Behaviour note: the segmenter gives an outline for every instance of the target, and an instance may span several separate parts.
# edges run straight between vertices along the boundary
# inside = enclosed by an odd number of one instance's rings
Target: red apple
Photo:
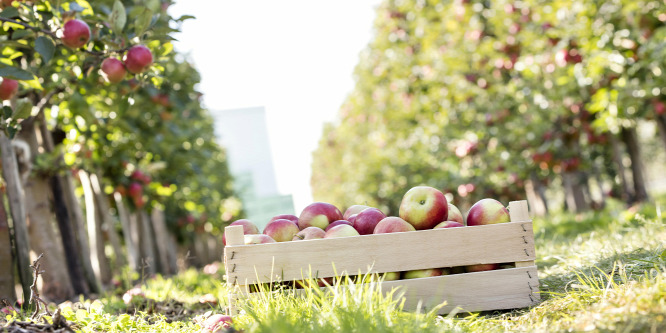
[[[443,193],[435,188],[427,186],[417,186],[412,188],[404,195],[399,210],[399,217],[412,224],[417,230],[431,229],[439,223],[447,220],[448,214],[448,203]]]
[[[450,221],[454,221],[464,225],[465,224],[463,215],[462,214],[460,210],[454,205],[450,203],[448,205],[448,215],[447,220]]]
[[[464,225],[458,222],[454,221],[445,221],[435,226],[433,229],[446,228],[460,227],[464,227]]]
[[[406,271],[403,275],[403,279],[409,279],[420,278],[433,277],[442,275],[442,270],[438,268],[433,268],[435,269],[426,269],[418,270]]]
[[[115,58],[107,58],[102,62],[101,67],[102,72],[104,73],[108,81],[112,83],[117,83],[121,81],[125,78],[126,73],[126,69],[121,61]]]
[[[129,72],[135,74],[140,73],[144,71],[151,65],[153,61],[153,57],[151,52],[146,46],[140,45],[136,45],[129,49],[125,57],[125,66]]]
[[[347,218],[347,222],[348,221],[353,225],[357,216],[359,215],[357,214],[353,214],[351,215]]]
[[[311,226],[320,227],[318,228],[324,229],[332,222],[338,220],[343,220],[342,214],[338,208],[331,204],[322,202],[315,202],[304,208],[299,217],[298,222],[299,227],[301,230]]]
[[[331,223],[326,227],[325,231],[327,231],[333,227],[338,225],[345,224],[352,226],[353,226],[351,222],[346,220],[338,220]]]
[[[130,197],[138,197],[142,195],[143,193],[142,187],[139,183],[135,182],[132,182],[129,186],[127,192]]]
[[[325,234],[325,231],[317,227],[309,227],[299,231],[292,239],[293,240],[301,240],[320,239],[324,238]]]
[[[294,224],[298,225],[298,217],[294,215],[288,214],[283,214],[281,215],[273,216],[269,222],[270,223],[276,220],[280,219],[284,219],[292,221]]]
[[[255,224],[250,221],[246,219],[240,219],[231,223],[230,226],[240,225],[243,226],[244,234],[244,235],[253,234],[259,234],[259,230]],[[226,235],[223,235],[223,242],[225,246],[226,244]]]
[[[334,227],[325,232],[325,234],[324,238],[339,238],[344,237],[359,236],[359,232],[350,225],[342,224],[340,225],[334,226]]]
[[[499,268],[499,264],[477,264],[475,265],[470,265],[466,266],[466,271],[469,272],[477,272],[495,270]]]
[[[83,21],[77,19],[73,19],[68,21],[64,24],[63,29],[62,43],[66,46],[70,48],[77,49],[81,47],[87,43],[90,39],[91,32],[88,24]]]
[[[387,216],[377,208],[367,208],[362,211],[358,213],[354,220],[353,226],[361,235],[372,234],[377,224]]]
[[[271,237],[267,235],[263,234],[252,234],[248,235],[244,235],[244,245],[259,244],[272,243],[276,243],[276,241]]]
[[[12,79],[7,78],[3,78],[2,84],[1,82],[0,85],[0,100],[8,100],[14,97],[18,92],[19,85],[17,81]]]
[[[473,226],[509,222],[510,218],[508,211],[498,200],[486,198],[477,202],[472,206],[467,214],[467,226]]]
[[[202,324],[203,330],[202,328],[202,333],[210,333],[223,332],[225,328],[229,328],[232,325],[233,321],[231,317],[227,315],[219,314],[214,314],[206,319]]]
[[[272,237],[276,242],[282,242],[291,241],[294,237],[299,231],[299,228],[292,221],[284,219],[278,219],[268,224],[264,229],[263,233]]]
[[[375,228],[373,232],[375,234],[389,233],[400,232],[414,231],[416,230],[413,225],[398,217],[391,216],[385,218],[378,223]]]
[[[363,205],[352,205],[344,212],[343,217],[346,221],[352,215],[360,213],[362,211],[367,208],[371,208],[369,206]]]

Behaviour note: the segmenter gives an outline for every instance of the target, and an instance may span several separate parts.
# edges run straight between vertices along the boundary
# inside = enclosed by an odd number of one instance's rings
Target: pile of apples
[[[323,202],[316,202],[305,207],[299,216],[291,215],[279,215],[272,218],[260,234],[255,224],[246,219],[238,220],[230,224],[244,226],[245,245],[358,236],[363,235],[414,231],[419,230],[474,226],[510,222],[510,217],[507,208],[497,200],[488,198],[478,201],[470,208],[465,217],[456,206],[448,202],[444,194],[436,188],[425,186],[416,186],[406,192],[399,207],[399,216],[387,216],[378,208],[361,205],[354,205],[347,208],[344,214],[334,205]],[[484,264],[462,267],[451,267],[402,272],[385,273],[384,280],[396,280],[402,278],[415,278],[467,272],[476,272],[504,268],[499,264]]]

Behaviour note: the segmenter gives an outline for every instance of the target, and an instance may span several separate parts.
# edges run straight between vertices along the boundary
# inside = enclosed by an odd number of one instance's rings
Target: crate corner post
[[[227,281],[227,285],[229,290],[228,300],[229,304],[227,313],[232,316],[237,314],[236,303],[238,295],[238,288],[234,274],[237,265],[235,257],[236,257],[235,251],[233,247],[241,245],[244,245],[244,231],[243,226],[237,225],[239,226],[231,226],[225,227],[225,231],[226,245],[224,251],[224,259],[225,273]]]

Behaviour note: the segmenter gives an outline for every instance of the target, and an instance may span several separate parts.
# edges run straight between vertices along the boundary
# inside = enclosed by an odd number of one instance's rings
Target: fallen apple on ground
[[[447,220],[448,214],[448,203],[446,198],[442,192],[432,187],[426,186],[417,186],[412,188],[404,195],[399,208],[399,217],[413,225],[416,230],[432,229],[435,225]]]

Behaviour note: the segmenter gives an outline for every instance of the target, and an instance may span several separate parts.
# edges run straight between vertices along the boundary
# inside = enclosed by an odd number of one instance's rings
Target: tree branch
[[[42,29],[38,27],[32,26],[26,23],[7,18],[1,17],[0,16],[0,21],[19,25],[31,30],[39,32],[41,32],[50,36],[55,39],[58,39],[54,32],[48,30]]]

